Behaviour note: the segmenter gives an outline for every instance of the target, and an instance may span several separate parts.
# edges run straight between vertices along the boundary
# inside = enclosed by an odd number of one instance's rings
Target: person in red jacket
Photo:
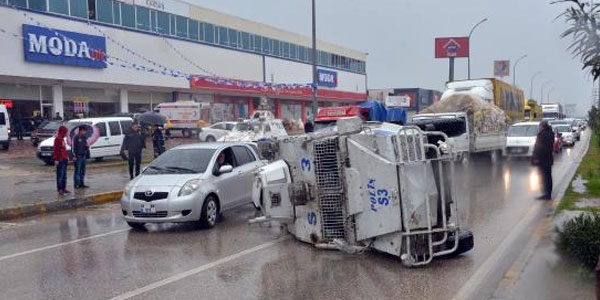
[[[64,126],[60,126],[58,130],[57,136],[55,137],[53,149],[53,155],[54,159],[57,163],[56,167],[56,171],[57,189],[60,196],[71,193],[66,189],[67,181],[67,169],[69,157],[67,152],[65,138],[68,132],[68,128]]]

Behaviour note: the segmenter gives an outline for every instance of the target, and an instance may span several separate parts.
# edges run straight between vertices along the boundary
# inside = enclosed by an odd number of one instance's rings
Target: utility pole
[[[533,97],[533,89],[534,79],[543,72],[541,71],[536,71],[538,72],[534,73],[532,77],[531,76],[530,94],[529,99],[532,99]],[[540,105],[542,100],[540,98]]]
[[[484,18],[476,24],[474,25],[470,31],[468,36],[469,46],[471,49],[471,37],[475,29],[480,25],[489,20],[486,18]],[[470,81],[471,77],[471,66],[470,62],[471,52],[472,52],[471,50],[468,57],[468,78]],[[450,68],[453,69],[454,65],[453,59],[451,58],[452,61],[449,63],[451,64]]]
[[[516,86],[516,68],[519,62],[528,56],[527,54],[524,55],[518,58],[513,66],[513,86],[517,87]]]
[[[318,92],[318,85],[317,62],[317,57],[316,34],[316,0],[312,0],[312,64],[313,78],[312,87],[313,91],[312,108],[312,119],[313,123],[318,111],[318,98],[317,100]]]

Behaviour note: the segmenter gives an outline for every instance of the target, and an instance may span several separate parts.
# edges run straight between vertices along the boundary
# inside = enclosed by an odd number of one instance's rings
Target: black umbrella
[[[140,114],[137,118],[137,120],[141,123],[148,125],[157,125],[162,126],[167,122],[167,118],[163,115],[159,114],[155,112],[150,111]]]

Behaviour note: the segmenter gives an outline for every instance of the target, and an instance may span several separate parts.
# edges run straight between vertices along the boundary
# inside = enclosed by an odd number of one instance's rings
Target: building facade
[[[37,112],[48,114],[59,113],[68,117],[79,115],[97,116],[148,109],[162,102],[186,100],[201,102],[211,109],[210,121],[231,120],[247,117],[258,106],[261,97],[267,97],[273,110],[279,118],[304,119],[312,101],[312,54],[310,38],[262,24],[224,14],[175,0],[0,0],[0,41],[4,47],[0,54],[0,102],[10,105],[12,116],[29,116]],[[366,100],[366,54],[318,40],[318,99],[321,106],[343,105]]]

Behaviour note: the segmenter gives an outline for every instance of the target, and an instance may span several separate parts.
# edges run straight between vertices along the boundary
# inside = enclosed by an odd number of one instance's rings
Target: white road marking
[[[18,253],[8,255],[0,257],[0,262],[6,260],[21,256],[39,252],[60,247],[81,242],[103,237],[119,233],[125,232],[130,230],[128,227],[127,229],[123,229],[109,232],[101,234],[91,236],[57,244],[47,246],[26,251]]]
[[[183,272],[134,290],[117,296],[108,300],[123,300],[131,298],[152,290],[194,275],[245,256],[249,255],[253,253],[273,246],[290,238],[291,236],[287,235],[274,240],[242,251],[237,253],[200,266],[196,268]]]

